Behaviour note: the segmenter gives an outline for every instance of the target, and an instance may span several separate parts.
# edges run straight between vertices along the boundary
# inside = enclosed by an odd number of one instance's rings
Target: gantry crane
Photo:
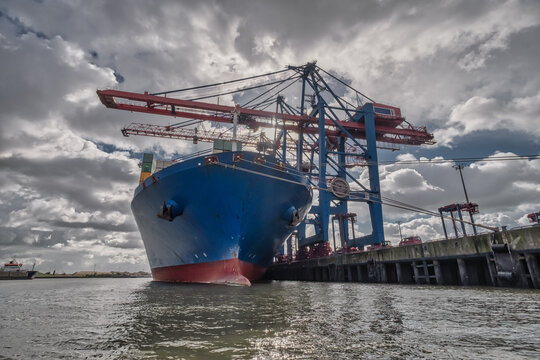
[[[383,222],[378,168],[377,147],[396,149],[399,144],[415,145],[434,144],[433,135],[427,132],[426,127],[415,127],[406,121],[399,108],[376,102],[354,89],[342,80],[311,62],[301,66],[288,66],[285,70],[220,83],[158,93],[138,93],[115,90],[97,90],[100,100],[108,108],[188,119],[183,122],[169,125],[132,124],[122,129],[124,135],[141,135],[193,140],[194,142],[227,139],[233,141],[233,152],[237,142],[273,154],[281,161],[296,167],[297,171],[304,172],[318,192],[318,203],[312,207],[310,214],[298,227],[297,238],[299,248],[320,244],[328,244],[331,217],[340,221],[339,227],[342,244],[359,247],[371,244],[384,244]],[[348,222],[354,222],[356,215],[349,213],[348,201],[360,201],[368,204],[371,221],[372,234],[360,237],[350,236],[348,232]],[[237,104],[232,106],[201,101],[226,95],[233,95],[235,100],[246,97],[251,93],[251,98],[242,105]],[[363,185],[349,169],[359,165],[367,167],[369,175],[369,183]],[[233,124],[232,131],[207,130],[200,125],[206,122]],[[190,99],[170,97],[172,93],[197,95]],[[299,93],[294,107],[288,99],[295,100],[292,85],[297,85]],[[273,139],[265,134],[265,130],[274,129]],[[314,227],[306,237],[308,224]],[[343,95],[338,95],[334,88],[339,88]],[[353,184],[355,190],[351,190],[349,184]],[[274,111],[267,110],[271,105]]]

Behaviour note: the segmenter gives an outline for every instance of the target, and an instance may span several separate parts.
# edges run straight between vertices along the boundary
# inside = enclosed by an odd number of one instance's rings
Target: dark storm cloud
[[[99,160],[83,158],[70,158],[58,156],[51,159],[46,157],[46,153],[43,158],[31,159],[15,156],[8,158],[0,158],[0,169],[4,169],[29,176],[38,175],[43,178],[69,178],[71,175],[75,177],[84,184],[99,181],[99,183],[118,182],[129,184],[133,181],[133,175],[129,173],[133,170],[132,164],[119,159],[99,159]]]
[[[70,158],[59,156],[52,159],[42,158],[34,159],[30,159],[17,156],[13,156],[6,159],[0,158],[0,169],[5,169],[17,173],[29,176],[38,176],[45,179],[58,178],[56,180],[73,176],[77,178],[81,183],[75,185],[82,186],[88,185],[89,189],[94,187],[89,185],[106,184],[112,182],[117,182],[129,184],[133,182],[133,164],[119,159],[98,159],[100,160],[81,158]]]
[[[9,171],[11,177],[18,177],[20,183],[32,188],[39,193],[51,196],[62,196],[78,203],[84,209],[122,210],[127,211],[129,206],[124,202],[114,202],[102,203],[94,192],[96,190],[106,191],[109,183],[117,183],[132,184],[137,177],[130,173],[133,169],[128,166],[125,161],[115,160],[93,160],[77,158],[69,159],[59,157],[52,159],[37,159],[33,160],[17,157],[12,157],[7,159],[0,158],[0,170]]]
[[[114,70],[114,75],[116,80],[119,84],[124,82],[125,80],[125,79],[119,72],[115,71]]]
[[[35,36],[42,39],[48,39],[48,37],[43,33],[39,31],[36,31],[30,27],[29,27],[22,22],[19,18],[15,18],[11,17],[6,13],[3,12],[5,11],[0,10],[0,18],[4,18],[14,26],[16,30],[16,34],[18,35],[22,35],[30,33],[37,35]]]

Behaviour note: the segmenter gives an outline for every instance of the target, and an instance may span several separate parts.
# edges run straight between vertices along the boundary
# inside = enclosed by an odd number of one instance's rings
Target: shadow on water
[[[283,319],[283,315],[279,312],[285,300],[281,291],[267,292],[268,284],[254,284],[251,288],[193,284],[172,284],[152,282],[134,291],[129,302],[121,304],[121,311],[130,314],[130,320],[124,323],[125,329],[123,339],[117,339],[126,354],[126,358],[155,356],[164,357],[224,358],[244,358],[254,356],[252,339],[283,333],[287,324]]]
[[[376,319],[370,323],[370,330],[376,333],[388,336],[398,335],[402,333],[404,329],[403,326],[403,314],[395,308],[394,303],[396,300],[395,296],[391,295],[388,290],[382,290],[374,299],[374,304],[373,305],[376,310]]]

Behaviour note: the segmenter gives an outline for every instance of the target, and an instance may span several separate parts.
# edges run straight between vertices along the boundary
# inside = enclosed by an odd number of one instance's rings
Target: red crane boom
[[[102,103],[108,108],[191,119],[232,124],[232,114],[236,111],[239,115],[239,123],[251,129],[257,129],[261,127],[274,127],[272,119],[278,119],[284,122],[283,128],[289,131],[317,134],[318,118],[305,115],[299,115],[280,113],[234,106],[221,105],[195,101],[170,98],[163,96],[150,95],[146,92],[142,94],[115,90],[98,90],[97,93]],[[426,127],[414,127],[404,121],[399,108],[375,103],[374,108],[391,109],[390,114],[380,113],[375,113],[375,127],[377,141],[391,143],[412,145],[433,144],[433,135],[427,132]],[[356,139],[365,139],[365,124],[361,121],[348,120],[336,121]],[[333,120],[325,119],[326,135],[347,137],[338,127]],[[139,129],[137,134],[142,136],[144,131]],[[316,127],[310,127],[306,125],[313,125]]]

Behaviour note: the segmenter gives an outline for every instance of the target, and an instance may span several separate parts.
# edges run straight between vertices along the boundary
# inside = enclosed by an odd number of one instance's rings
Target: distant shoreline
[[[125,272],[79,272],[71,274],[58,274],[42,273],[38,272],[34,279],[45,279],[68,278],[150,278],[152,277],[150,273],[142,272],[133,273]]]

